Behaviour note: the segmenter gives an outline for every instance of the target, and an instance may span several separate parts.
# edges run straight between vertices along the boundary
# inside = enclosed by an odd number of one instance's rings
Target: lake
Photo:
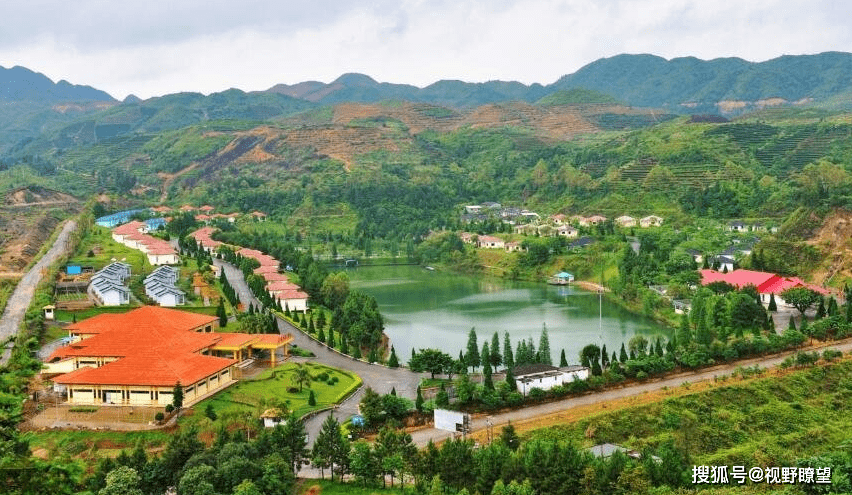
[[[516,350],[518,340],[532,337],[537,349],[543,324],[547,326],[553,362],[558,365],[560,350],[565,350],[569,364],[579,362],[579,351],[588,343],[605,344],[610,355],[637,334],[645,335],[651,340],[657,336],[669,337],[672,333],[651,319],[633,314],[605,300],[599,305],[599,295],[573,286],[559,286],[453,274],[442,271],[430,271],[418,266],[385,266],[381,267],[361,267],[348,270],[352,288],[374,296],[385,319],[385,331],[402,362],[408,362],[412,348],[438,348],[455,357],[466,348],[469,331],[475,327],[480,350],[486,338],[490,343],[494,331],[499,332],[502,352],[503,332],[508,331]]]

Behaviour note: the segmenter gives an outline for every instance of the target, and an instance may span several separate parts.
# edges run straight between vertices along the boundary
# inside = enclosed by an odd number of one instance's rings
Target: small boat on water
[[[548,284],[553,285],[567,285],[574,281],[574,275],[566,272],[561,272],[554,275],[548,280]]]

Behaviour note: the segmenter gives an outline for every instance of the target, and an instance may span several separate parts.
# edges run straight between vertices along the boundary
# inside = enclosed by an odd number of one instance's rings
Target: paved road
[[[26,311],[29,306],[34,295],[35,289],[41,280],[42,270],[46,268],[67,251],[67,242],[71,233],[77,228],[75,220],[68,220],[50,250],[22,277],[13,293],[9,299],[0,323],[0,342],[6,343],[3,354],[0,358],[0,365],[5,365],[10,356],[13,343],[12,337],[17,334]]]
[[[287,322],[279,318],[278,323],[279,331],[283,334],[289,333],[293,335],[295,345],[313,352],[316,356],[315,360],[327,365],[351,371],[360,376],[363,382],[362,388],[336,407],[334,413],[341,421],[358,412],[358,405],[366,388],[369,387],[381,394],[389,393],[394,388],[399,396],[415,400],[416,390],[421,378],[429,375],[424,373],[416,373],[404,368],[392,369],[382,366],[359,361],[331,350],[326,346],[314,340]],[[228,280],[237,293],[244,306],[251,304],[260,308],[260,303],[251,293],[245,282],[242,272],[233,266],[215,258],[213,264],[224,268]],[[319,431],[322,423],[331,412],[324,412],[310,418],[305,423],[308,434],[308,441],[311,446]]]
[[[661,379],[571,398],[492,415],[491,420],[495,427],[501,427],[511,421],[517,422],[586,405],[606,402],[627,397],[637,396],[647,392],[665,388],[675,388],[686,382],[693,383],[712,379],[717,376],[730,375],[737,367],[751,367],[758,364],[761,368],[770,368],[778,365],[794,352],[788,352],[776,356],[739,361],[733,364],[716,366],[693,372],[682,373]],[[452,434],[446,431],[429,428],[412,432],[412,440],[419,446],[424,446],[431,440],[435,442],[450,438]],[[852,339],[839,343],[826,345],[819,348],[820,353],[826,349],[836,349],[847,353],[852,350]],[[471,432],[480,431],[486,428],[486,417],[471,418]]]

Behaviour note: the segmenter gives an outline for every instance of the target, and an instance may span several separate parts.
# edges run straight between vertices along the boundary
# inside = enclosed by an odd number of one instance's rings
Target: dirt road
[[[34,295],[35,289],[42,278],[42,270],[46,268],[66,252],[69,236],[78,227],[74,220],[68,220],[50,250],[22,277],[8,302],[0,322],[0,341],[6,345],[0,360],[0,365],[5,365],[11,354],[11,349],[13,345],[13,338],[20,326],[26,311]]]

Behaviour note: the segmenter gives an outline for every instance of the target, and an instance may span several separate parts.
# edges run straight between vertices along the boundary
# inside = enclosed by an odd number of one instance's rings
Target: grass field
[[[361,379],[352,373],[315,363],[305,363],[312,378],[309,389],[306,385],[301,392],[288,392],[288,388],[295,387],[293,376],[298,364],[290,363],[263,372],[255,378],[242,381],[226,390],[194,406],[197,411],[204,411],[208,404],[212,404],[214,410],[219,417],[237,416],[247,413],[261,414],[265,408],[281,405],[301,416],[311,411],[324,408],[338,402],[361,384]],[[316,405],[307,405],[311,389],[315,393]],[[328,378],[323,382],[317,378],[325,374]],[[333,386],[328,383],[337,378]]]
[[[796,459],[833,452],[849,439],[852,423],[849,413],[849,398],[852,394],[852,360],[848,357],[840,361],[797,370],[774,370],[769,374],[747,379],[723,378],[673,390],[664,390],[607,404],[607,408],[581,408],[518,425],[527,439],[546,438],[565,440],[584,446],[608,442],[637,449],[654,448],[670,440],[686,452],[695,464],[716,465],[784,466],[795,465]]]
[[[392,489],[388,487],[384,489],[380,488],[366,487],[354,482],[350,483],[343,483],[326,480],[307,479],[302,481],[297,485],[296,493],[300,495],[401,495],[405,493],[413,493],[412,487],[408,487],[408,491],[396,487]]]

